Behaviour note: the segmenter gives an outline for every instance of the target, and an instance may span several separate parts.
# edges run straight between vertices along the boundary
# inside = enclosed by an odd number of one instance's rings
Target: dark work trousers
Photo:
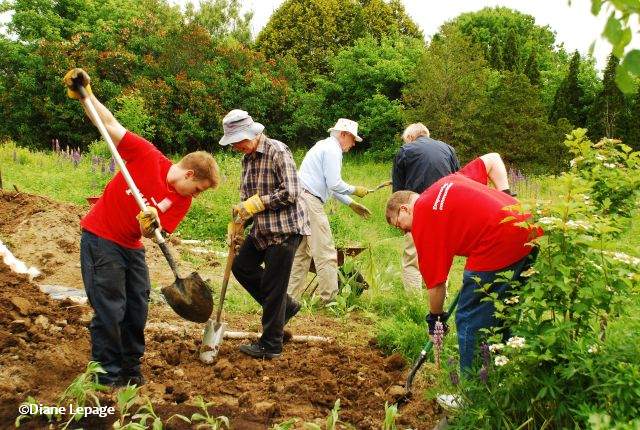
[[[95,235],[87,231],[83,231],[81,239],[81,266],[83,281],[89,302],[95,311],[90,326],[92,349],[92,360],[99,362],[107,373],[99,376],[100,383],[112,382],[121,377],[140,376],[140,361],[145,349],[144,330],[147,318],[150,284],[144,249],[129,249]]]
[[[301,235],[293,234],[281,243],[276,245],[271,245],[263,250],[259,250],[251,236],[245,240],[233,262],[232,271],[238,281],[263,308],[262,323],[263,333],[258,343],[268,351],[278,353],[282,352],[283,332],[286,309],[292,305],[292,299],[287,293],[288,283],[294,256],[302,237]],[[264,263],[264,268],[260,266]]]
[[[456,313],[456,326],[458,338],[460,357],[460,368],[463,373],[467,373],[471,369],[477,345],[477,332],[484,328],[502,328],[503,342],[511,335],[508,327],[503,327],[503,323],[495,315],[495,307],[493,301],[482,301],[487,296],[482,287],[489,286],[488,293],[498,293],[498,300],[502,301],[511,296],[518,294],[518,284],[523,285],[528,279],[521,274],[532,267],[537,257],[539,248],[535,246],[529,254],[506,268],[495,271],[473,271],[465,270],[463,274],[463,281]],[[512,272],[510,279],[504,280],[508,272]]]

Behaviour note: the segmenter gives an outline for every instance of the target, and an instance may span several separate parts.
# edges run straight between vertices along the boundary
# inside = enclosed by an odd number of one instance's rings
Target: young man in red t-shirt
[[[80,99],[80,95],[73,89],[73,80],[80,78],[99,116],[147,204],[148,210],[141,212],[121,173],[116,174],[106,187],[100,198],[81,221],[81,267],[83,280],[89,301],[94,310],[94,316],[91,322],[92,360],[100,362],[106,373],[99,376],[100,383],[112,386],[144,383],[140,370],[140,360],[144,352],[144,329],[147,317],[150,283],[141,236],[153,237],[155,228],[159,227],[168,233],[172,233],[189,209],[192,199],[207,189],[216,187],[219,182],[218,168],[213,156],[203,151],[190,153],[175,165],[151,143],[124,128],[91,92],[89,76],[81,69],[72,69],[64,76],[69,98]]]
[[[455,255],[467,257],[456,317],[456,321],[462,370],[467,370],[472,366],[477,332],[482,328],[499,326],[500,322],[494,317],[495,309],[492,301],[480,301],[486,294],[479,294],[481,288],[490,284],[490,292],[497,292],[500,301],[512,293],[509,282],[496,280],[501,272],[513,271],[512,280],[524,282],[521,273],[529,268],[535,260],[538,250],[529,243],[542,232],[515,225],[529,216],[506,207],[519,203],[512,196],[487,186],[488,176],[485,164],[482,159],[477,158],[456,173],[444,177],[420,194],[409,191],[400,191],[393,194],[387,203],[386,216],[388,223],[406,232],[411,232],[416,246],[420,271],[429,292],[430,312],[427,318],[429,333],[433,334],[435,323],[448,317],[443,309],[446,292],[445,284]],[[509,216],[514,218],[508,222],[502,222]]]

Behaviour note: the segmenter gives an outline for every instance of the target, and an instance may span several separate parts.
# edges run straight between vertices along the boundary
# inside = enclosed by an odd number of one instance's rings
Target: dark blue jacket
[[[421,193],[440,179],[459,170],[460,166],[454,149],[446,143],[423,136],[419,136],[416,140],[401,147],[395,157],[392,170],[393,191],[408,190]]]

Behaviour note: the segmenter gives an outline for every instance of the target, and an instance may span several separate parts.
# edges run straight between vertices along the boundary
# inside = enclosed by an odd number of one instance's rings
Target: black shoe
[[[130,385],[135,385],[138,387],[140,387],[146,383],[146,381],[142,375],[137,375],[133,376],[125,376],[121,377],[123,384],[123,386]]]
[[[98,379],[98,383],[110,389],[115,389],[120,388],[126,386],[126,382],[121,378],[123,377],[118,377],[115,379]]]
[[[299,312],[301,308],[301,303],[296,300],[292,298],[290,298],[290,303],[287,307],[285,313],[285,317],[284,324],[286,325],[288,321],[292,318]]]
[[[240,351],[250,356],[255,358],[270,359],[277,358],[281,356],[281,352],[272,352],[268,351],[262,346],[258,342],[242,345],[239,348]]]

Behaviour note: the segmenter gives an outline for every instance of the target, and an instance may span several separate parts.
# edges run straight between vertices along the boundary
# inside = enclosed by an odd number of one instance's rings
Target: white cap
[[[362,142],[362,138],[358,134],[358,123],[354,121],[347,119],[343,118],[339,118],[334,127],[328,129],[329,132],[336,131],[344,131],[348,132],[354,136],[357,142]]]

